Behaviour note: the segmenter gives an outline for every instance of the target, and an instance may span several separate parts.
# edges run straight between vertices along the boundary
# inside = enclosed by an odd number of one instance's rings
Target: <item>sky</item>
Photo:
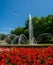
[[[11,30],[13,30],[18,27],[24,27],[27,19],[28,19],[28,15],[31,14],[33,18],[35,16],[41,17],[42,16],[46,16],[50,14],[53,14],[53,0],[0,0],[0,35],[2,33],[6,33],[6,34],[10,33]]]

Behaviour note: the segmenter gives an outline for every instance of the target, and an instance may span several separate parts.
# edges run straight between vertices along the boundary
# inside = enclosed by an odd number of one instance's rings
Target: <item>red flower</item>
[[[3,47],[1,48],[0,46],[0,65],[6,65],[10,64],[15,65],[53,65],[53,46],[51,47],[52,46],[45,48],[46,47],[38,48],[33,47],[35,48],[31,48],[27,47],[29,48],[19,47],[21,48],[11,47],[8,48],[6,47],[7,48]]]

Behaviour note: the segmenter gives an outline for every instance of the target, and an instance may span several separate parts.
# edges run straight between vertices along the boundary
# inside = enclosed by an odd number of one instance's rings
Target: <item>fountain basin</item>
[[[21,45],[15,44],[0,44],[0,47],[44,47],[53,46],[53,44],[32,44],[34,45],[30,44],[19,44]]]

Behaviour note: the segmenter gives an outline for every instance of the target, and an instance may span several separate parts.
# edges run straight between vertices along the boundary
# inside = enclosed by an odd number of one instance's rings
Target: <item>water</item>
[[[20,38],[18,37],[20,36],[15,36],[13,40],[12,39],[11,44],[15,43],[16,39]],[[18,42],[18,41],[17,40],[17,42]]]
[[[18,42],[18,44],[27,44],[28,42],[28,41],[25,35],[23,34],[22,33],[19,37]]]
[[[37,43],[34,37],[33,36],[33,32],[32,19],[31,14],[29,14],[29,40],[27,40],[26,36],[23,34],[21,34],[19,38],[18,43],[19,44],[23,43],[24,44],[31,44],[29,45],[33,44],[37,44]]]
[[[18,39],[17,44],[21,45],[20,44],[30,44],[30,45],[34,45],[35,44],[36,46],[37,42],[39,43],[39,42],[41,42],[42,39],[45,37],[46,38],[47,37],[47,38],[52,38],[53,39],[53,34],[52,33],[44,33],[37,36],[37,38],[36,39],[33,37],[33,38],[31,38],[32,40],[31,43],[29,43],[29,40],[26,38],[26,36],[23,34],[20,35],[20,36],[16,36],[16,35],[10,34],[3,41],[0,39],[1,40],[0,42],[0,44],[9,44],[5,41],[12,36],[14,37],[11,42],[10,44],[14,44],[17,38]],[[32,43],[33,40],[33,43]],[[1,37],[0,37],[1,38]]]
[[[38,43],[41,42],[42,39],[46,40],[50,39],[49,40],[49,42],[52,38],[53,40],[53,33],[43,33],[39,35],[38,35],[36,39],[36,40]],[[44,38],[45,38],[46,39],[44,39]]]
[[[31,14],[29,14],[29,44],[33,44],[34,43],[33,40],[33,30],[32,21]]]
[[[33,44],[37,44],[36,40],[33,36],[33,32],[32,19],[31,14],[29,14],[29,41],[24,34],[22,34],[19,36],[17,36],[13,34],[8,35],[4,40],[6,43],[6,41],[9,37],[9,40],[12,35],[14,37],[11,42],[12,45],[17,38],[18,40],[17,44],[31,44],[29,45]]]

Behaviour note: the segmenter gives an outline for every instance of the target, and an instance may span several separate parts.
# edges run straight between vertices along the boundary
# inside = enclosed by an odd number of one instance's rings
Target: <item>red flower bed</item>
[[[0,65],[53,65],[53,47],[49,47],[45,48],[44,47],[38,48],[33,48],[35,47],[30,48],[26,48],[22,47],[24,48],[20,47],[21,48],[14,47],[6,48],[4,47],[0,47]]]

